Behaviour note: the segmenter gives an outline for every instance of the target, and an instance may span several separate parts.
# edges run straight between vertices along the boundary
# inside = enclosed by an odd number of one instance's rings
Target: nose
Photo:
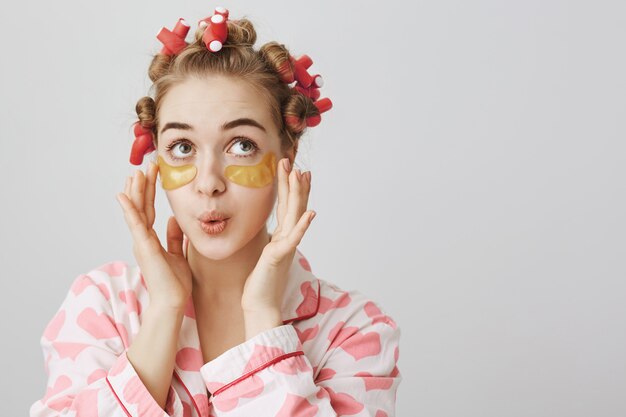
[[[226,188],[226,184],[224,174],[224,164],[221,158],[217,157],[214,155],[204,155],[206,156],[196,161],[197,174],[194,180],[194,186],[197,192],[212,196],[223,193]]]

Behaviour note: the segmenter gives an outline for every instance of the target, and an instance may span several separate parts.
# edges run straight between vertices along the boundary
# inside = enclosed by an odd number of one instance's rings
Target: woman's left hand
[[[257,264],[245,282],[241,305],[243,310],[250,313],[272,311],[280,313],[282,301],[288,278],[288,272],[298,246],[315,214],[313,210],[307,211],[311,175],[310,171],[301,174],[299,169],[286,169],[283,163],[289,159],[284,157],[278,165],[278,187],[277,226],[271,237],[271,241],[265,246]]]

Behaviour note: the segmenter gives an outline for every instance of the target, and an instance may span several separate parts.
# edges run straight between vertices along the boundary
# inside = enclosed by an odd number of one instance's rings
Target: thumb
[[[170,216],[168,220],[167,229],[167,242],[168,252],[172,254],[179,255],[183,255],[182,244],[183,246],[183,233],[174,216]]]

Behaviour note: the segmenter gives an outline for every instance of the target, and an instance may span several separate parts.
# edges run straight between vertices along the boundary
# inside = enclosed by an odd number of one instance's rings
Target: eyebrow
[[[231,129],[240,126],[250,126],[260,128],[263,132],[267,132],[263,125],[253,119],[249,118],[239,118],[226,123],[221,126],[222,131]],[[169,129],[191,130],[192,131],[194,130],[192,126],[186,123],[178,122],[167,122],[161,130],[160,134]]]

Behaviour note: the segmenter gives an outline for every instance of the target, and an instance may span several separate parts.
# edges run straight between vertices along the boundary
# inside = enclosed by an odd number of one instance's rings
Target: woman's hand
[[[265,246],[257,264],[245,283],[242,298],[242,309],[246,312],[280,312],[283,297],[288,277],[288,272],[297,247],[304,235],[311,221],[315,215],[315,211],[307,211],[307,207],[310,190],[311,171],[302,174],[296,169],[291,170],[284,165],[285,160],[288,164],[288,157],[279,162],[278,177],[278,194],[277,217],[278,223],[269,243]]]
[[[158,166],[150,161],[146,177],[140,169],[136,171],[134,177],[129,177],[126,182],[124,193],[118,193],[116,197],[124,211],[124,216],[133,237],[133,252],[149,291],[151,304],[178,309],[184,308],[192,290],[192,273],[186,258],[183,253],[183,233],[173,216],[169,218],[167,228],[167,251],[163,248],[153,227],[155,216],[154,204],[155,188]]]

